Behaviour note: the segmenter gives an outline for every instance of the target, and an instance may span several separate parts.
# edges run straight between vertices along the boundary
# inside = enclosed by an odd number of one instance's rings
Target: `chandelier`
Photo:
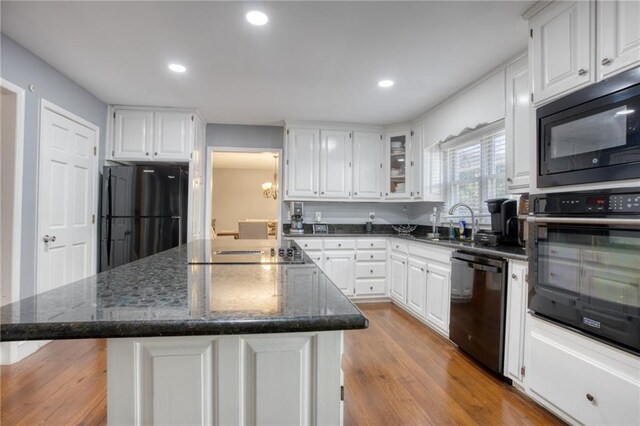
[[[265,182],[262,184],[263,196],[266,198],[271,198],[276,200],[278,196],[278,156],[274,154],[274,167],[273,182]]]

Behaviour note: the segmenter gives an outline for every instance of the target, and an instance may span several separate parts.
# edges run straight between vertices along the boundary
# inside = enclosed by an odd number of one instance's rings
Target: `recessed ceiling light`
[[[394,85],[394,81],[390,80],[382,80],[378,82],[378,86],[384,88],[388,88],[393,86]]]
[[[266,14],[262,12],[258,11],[251,11],[246,14],[246,18],[248,22],[254,25],[259,26],[265,25],[268,21],[268,18]]]
[[[170,70],[178,73],[182,73],[186,71],[186,67],[180,64],[178,64],[172,63],[174,64],[170,64],[168,67]]]

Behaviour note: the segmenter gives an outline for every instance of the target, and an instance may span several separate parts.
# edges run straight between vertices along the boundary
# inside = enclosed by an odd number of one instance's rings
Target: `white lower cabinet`
[[[392,251],[389,257],[389,294],[391,298],[399,302],[402,306],[406,306],[407,284],[407,267],[406,269],[407,258],[406,254],[397,253]]]
[[[414,312],[417,315],[421,317],[425,317],[427,282],[427,260],[420,258],[411,256],[408,260],[407,269],[407,308]]]
[[[527,320],[529,324],[529,344],[527,368],[526,374],[529,394],[540,403],[571,423],[622,425],[640,425],[640,361],[638,357],[616,349],[533,316],[529,316]]]
[[[325,250],[323,254],[324,258],[323,272],[328,276],[330,280],[334,282],[339,289],[343,291],[347,295],[354,295],[355,279],[355,252],[352,250]]]
[[[505,332],[504,375],[509,378],[519,385],[523,385],[524,373],[525,328],[527,305],[527,292],[528,288],[527,279],[528,265],[524,262],[510,261],[508,268],[507,291],[507,299],[505,325]]]
[[[343,331],[328,331],[324,332],[269,334],[252,335],[133,338],[107,339],[107,418],[110,425],[191,424],[211,425],[252,424],[342,424],[342,403],[341,398],[342,372],[340,366],[343,349]]]
[[[437,329],[443,334],[448,336],[449,332],[450,291],[450,269],[447,265],[434,262],[429,262],[427,266],[426,283],[426,318],[427,322]]]

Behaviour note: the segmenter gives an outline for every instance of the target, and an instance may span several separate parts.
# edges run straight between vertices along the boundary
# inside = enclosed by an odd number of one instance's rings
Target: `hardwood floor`
[[[360,304],[360,308],[370,321],[368,330],[346,331],[343,364],[345,379],[345,425],[368,425],[464,424],[469,425],[564,424],[561,420],[522,395],[512,387],[493,376],[461,352],[451,343],[398,308],[389,304]]]
[[[397,308],[389,304],[364,305],[359,306],[370,320],[370,329],[346,332],[343,365],[345,377],[345,425],[485,424],[563,424],[558,419],[479,367],[447,341]],[[45,424],[49,425],[76,424],[90,425],[106,423],[106,342],[102,340],[53,341],[33,355],[17,364],[0,368],[1,392],[0,424],[5,425],[22,424],[26,425]]]

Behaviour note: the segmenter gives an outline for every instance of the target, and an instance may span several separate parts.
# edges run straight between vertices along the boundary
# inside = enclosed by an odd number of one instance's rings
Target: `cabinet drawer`
[[[530,341],[530,357],[527,373],[531,393],[539,396],[579,422],[585,424],[640,424],[640,411],[637,404],[640,399],[640,383],[636,359],[620,362],[622,358],[630,358],[627,354],[610,357],[605,354],[616,351],[608,348],[599,348],[600,344],[582,336],[572,336],[566,331],[553,331],[556,326],[543,324],[540,320],[534,319]]]
[[[358,250],[356,253],[356,260],[360,262],[361,261],[386,261],[386,251],[378,250]]]
[[[356,278],[381,278],[386,276],[386,263],[356,263]]]
[[[386,294],[386,287],[384,279],[371,279],[373,280],[366,279],[356,281],[356,296],[371,295],[382,295]]]
[[[323,259],[323,252],[319,250],[306,250],[305,252],[318,266],[322,267]]]
[[[322,239],[317,238],[319,239],[295,239],[296,243],[304,250],[306,251],[311,250],[322,250]]]
[[[391,239],[390,242],[390,246],[391,250],[398,252],[405,253],[409,252],[408,251],[408,244],[404,242],[397,240]]]
[[[356,247],[359,249],[386,249],[386,243],[384,239],[374,239],[364,238],[356,240]]]
[[[353,240],[327,238],[324,242],[324,249],[355,249],[355,241]]]

